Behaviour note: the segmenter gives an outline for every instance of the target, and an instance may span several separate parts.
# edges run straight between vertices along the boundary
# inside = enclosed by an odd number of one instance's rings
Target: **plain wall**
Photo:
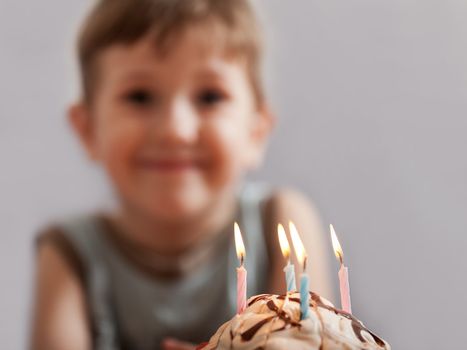
[[[358,0],[350,1],[260,0],[260,5],[270,46],[266,69],[270,96],[279,120],[264,167],[254,176],[281,185],[292,185],[305,191],[313,200],[326,224],[333,222],[339,235],[350,270],[353,307],[355,315],[391,343],[394,349],[461,349],[464,342],[467,280],[465,250],[467,246],[467,164],[465,154],[467,147],[467,2],[462,0]],[[34,264],[33,238],[38,229],[52,218],[101,206],[109,202],[110,195],[103,175],[87,162],[65,122],[66,105],[77,95],[75,66],[72,50],[76,27],[89,2],[56,0],[28,1],[0,0],[0,297],[0,344],[2,349],[25,349],[31,304]]]

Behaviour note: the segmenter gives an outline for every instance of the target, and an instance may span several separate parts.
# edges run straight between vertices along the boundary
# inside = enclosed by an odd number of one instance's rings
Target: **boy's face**
[[[71,109],[71,119],[85,145],[90,156],[102,164],[111,178],[119,196],[126,206],[159,219],[176,220],[193,217],[217,205],[223,196],[231,192],[242,175],[260,162],[265,142],[271,126],[271,119],[266,110],[257,107],[244,64],[238,61],[227,59],[222,53],[207,49],[206,41],[195,31],[189,31],[177,40],[166,55],[157,54],[152,39],[146,38],[130,46],[115,45],[103,50],[98,59],[98,79],[92,106],[78,105]]]

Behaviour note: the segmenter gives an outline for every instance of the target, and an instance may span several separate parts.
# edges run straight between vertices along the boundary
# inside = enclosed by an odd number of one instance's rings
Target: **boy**
[[[276,224],[293,219],[301,231],[311,258],[313,283],[320,292],[326,292],[325,263],[318,223],[307,201],[300,195],[290,191],[271,191],[255,185],[240,189],[244,175],[260,164],[273,122],[261,85],[260,72],[261,40],[253,12],[247,0],[100,0],[85,22],[78,45],[83,91],[82,99],[70,108],[69,119],[90,159],[101,165],[108,175],[118,200],[118,209],[112,213],[86,216],[58,223],[47,229],[39,238],[37,284],[33,345],[34,349],[184,349],[192,346],[181,341],[196,343],[208,339],[215,329],[234,314],[234,269],[236,265],[232,235],[233,222],[237,220],[242,228],[247,250],[246,266],[249,272],[249,294],[284,291],[283,272],[284,262],[277,243]]]

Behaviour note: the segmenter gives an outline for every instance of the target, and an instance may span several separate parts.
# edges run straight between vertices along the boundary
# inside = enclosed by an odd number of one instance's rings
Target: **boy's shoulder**
[[[99,214],[91,213],[87,214],[79,214],[65,217],[53,220],[39,229],[35,237],[34,248],[38,255],[44,248],[49,249],[60,255],[62,259],[75,274],[83,281],[86,268],[86,245],[94,245],[92,238],[98,230],[92,228],[100,218]]]
[[[263,221],[266,232],[266,236],[271,236],[275,245],[277,237],[277,225],[280,223],[287,226],[290,221],[295,223],[298,228],[306,231],[319,229],[321,224],[318,212],[315,207],[311,199],[304,193],[297,189],[290,187],[271,187],[267,195],[263,200]]]
[[[316,211],[314,204],[306,194],[296,188],[288,187],[273,187],[269,190],[268,194],[264,200],[265,207],[269,209],[275,215],[284,216],[288,215],[292,217],[297,215],[293,214],[299,212],[315,213]]]
[[[51,251],[60,257],[60,259],[75,276],[77,276],[79,281],[83,284],[85,273],[85,269],[83,260],[80,253],[67,234],[66,231],[59,221],[54,221],[41,228],[36,235],[34,243],[34,248],[38,257],[39,258],[43,252]]]
[[[35,245],[39,245],[44,243],[70,240],[73,241],[75,236],[91,232],[90,228],[94,225],[101,215],[96,213],[87,213],[83,214],[78,214],[66,216],[61,218],[53,219],[39,229],[36,235]]]

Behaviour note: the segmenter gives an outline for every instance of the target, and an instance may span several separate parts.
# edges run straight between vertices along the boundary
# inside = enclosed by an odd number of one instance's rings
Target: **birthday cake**
[[[366,328],[363,323],[350,314],[335,308],[330,302],[314,293],[310,292],[309,308],[307,317],[301,321],[300,293],[291,293],[287,296],[263,294],[252,297],[248,300],[248,306],[244,312],[222,325],[212,337],[209,342],[198,347],[203,350],[224,350],[228,349],[237,350],[282,350],[286,349],[329,350],[390,350],[390,345]]]

